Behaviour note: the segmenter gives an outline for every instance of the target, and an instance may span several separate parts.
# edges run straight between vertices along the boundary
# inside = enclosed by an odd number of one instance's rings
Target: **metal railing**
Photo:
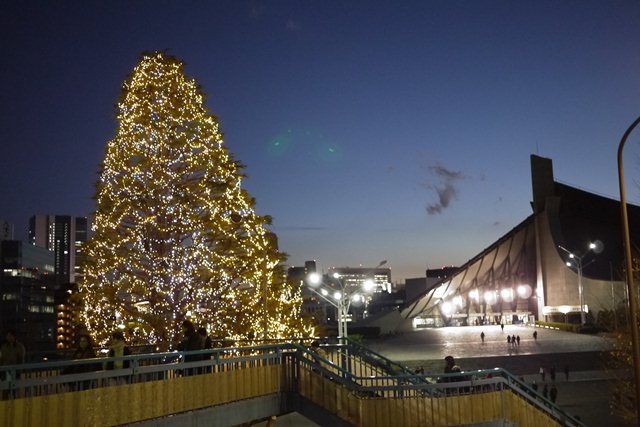
[[[429,414],[428,422],[445,425],[462,424],[464,420],[481,421],[498,416],[508,419],[520,416],[516,412],[526,412],[520,408],[529,407],[554,421],[556,425],[581,426],[583,425],[507,371],[500,369],[470,371],[457,374],[436,374],[416,375],[408,369],[352,341],[333,342],[322,340],[319,348],[293,342],[243,347],[220,348],[196,351],[141,354],[120,357],[48,362],[0,367],[0,405],[47,396],[80,392],[109,393],[116,388],[136,388],[137,393],[147,393],[154,387],[189,387],[198,383],[212,391],[222,386],[221,378],[233,377],[232,392],[220,391],[224,396],[201,400],[198,405],[168,406],[178,411],[190,410],[244,398],[279,392],[294,392],[306,397],[330,411],[339,412],[338,405],[348,405],[347,420],[358,424],[385,425],[366,420],[366,412],[375,413],[376,406],[396,405],[405,416],[417,417]],[[461,416],[470,399],[476,399],[477,405],[500,406],[491,413]],[[108,370],[109,362],[121,362],[124,368]],[[261,372],[263,379],[255,380],[252,372]],[[163,411],[149,411],[150,416],[156,416]]]

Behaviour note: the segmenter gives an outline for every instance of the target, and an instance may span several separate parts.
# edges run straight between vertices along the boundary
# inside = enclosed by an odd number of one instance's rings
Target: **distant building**
[[[410,278],[405,280],[406,301],[411,301],[417,297],[431,290],[439,283],[443,280],[452,275],[459,269],[459,267],[450,266],[437,269],[426,269],[426,277]]]
[[[60,215],[34,215],[29,222],[29,244],[48,249],[54,253],[54,263],[56,279],[59,284],[74,283],[81,273],[80,268],[82,260],[82,248],[88,239],[89,223],[88,218]]]
[[[390,293],[382,292],[374,295],[367,308],[368,315],[372,316],[375,315],[392,310],[397,310],[404,305],[406,298],[405,290],[401,290]]]
[[[442,268],[434,269],[426,269],[426,275],[427,279],[431,279],[434,283],[442,280],[447,278],[456,273],[459,269],[459,267],[451,266],[447,266]]]
[[[14,238],[14,225],[11,223],[2,219],[0,219],[0,241],[5,240],[13,240]]]
[[[588,323],[606,319],[609,312],[624,309],[628,301],[623,272],[624,260],[619,201],[595,194],[555,181],[551,159],[531,155],[532,191],[532,214],[475,256],[446,278],[440,279],[434,288],[408,299],[400,314],[405,319],[412,319],[414,326],[470,325],[530,322],[538,320],[572,323]],[[628,205],[630,233],[633,247],[640,247],[640,207]]]
[[[335,273],[339,274],[341,280],[345,287],[350,290],[354,290],[362,289],[364,284],[368,280],[372,280],[375,285],[373,292],[385,292],[389,293],[392,291],[391,274],[391,268],[345,267],[331,267],[328,272],[329,276],[333,276]]]
[[[31,245],[21,241],[11,240],[0,241],[0,310],[0,330],[4,332],[9,329],[15,330],[20,340],[25,346],[28,353],[50,351],[56,348],[56,317],[55,302],[57,293],[54,274],[54,255],[51,251]]]
[[[316,324],[321,325],[326,324],[328,320],[327,309],[327,303],[316,294],[312,292],[306,284],[306,281],[309,274],[318,272],[317,271],[316,261],[306,261],[304,266],[293,266],[288,269],[287,278],[294,284],[300,286],[303,300],[302,309],[303,314],[312,318]]]

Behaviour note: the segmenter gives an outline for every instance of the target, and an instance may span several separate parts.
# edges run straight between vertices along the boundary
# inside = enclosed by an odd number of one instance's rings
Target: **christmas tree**
[[[301,292],[287,283],[282,263],[286,257],[278,251],[276,239],[268,229],[270,217],[257,215],[254,209],[255,202],[241,186],[243,167],[225,148],[217,119],[205,107],[203,94],[194,80],[185,76],[182,62],[166,54],[154,52],[144,55],[123,86],[123,93],[117,107],[118,134],[108,143],[97,186],[93,236],[86,246],[86,261],[79,289],[81,304],[80,319],[98,343],[104,343],[116,328],[125,329],[137,342],[168,343],[177,341],[182,320],[190,320],[198,326],[206,326],[213,336],[234,340],[250,338],[279,338],[310,335],[314,331],[300,318]]]

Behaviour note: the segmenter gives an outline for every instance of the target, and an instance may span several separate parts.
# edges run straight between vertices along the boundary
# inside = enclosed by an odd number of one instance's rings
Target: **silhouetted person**
[[[26,353],[24,345],[17,340],[17,336],[14,330],[8,330],[5,337],[5,341],[0,346],[0,365],[14,365],[23,364],[25,361]],[[8,373],[2,372],[0,375],[0,381],[5,380]],[[10,393],[7,389],[2,394],[2,398],[7,399]],[[16,372],[16,377],[19,378],[19,372]]]
[[[556,386],[554,385],[553,384],[549,392],[549,397],[552,403],[556,404],[557,394],[558,392]]]
[[[203,339],[204,340],[203,344],[203,348],[206,349],[211,349],[212,347],[212,341],[210,337],[207,333],[206,328],[202,327],[199,327],[197,331]]]
[[[178,347],[178,351],[189,351],[202,350],[204,346],[204,339],[201,335],[197,333],[195,327],[192,322],[188,320],[184,320],[182,323],[183,334],[183,338]],[[201,355],[184,355],[184,363],[200,360],[202,360]],[[192,369],[185,369],[185,375],[189,375],[193,374]]]
[[[503,333],[504,329],[504,323],[501,323],[500,327],[501,325],[501,330]]]
[[[5,340],[0,347],[0,365],[12,365],[23,364],[25,361],[26,353],[24,345],[17,340],[17,336],[14,330],[8,330],[5,337]]]
[[[517,345],[519,346],[520,344],[520,340],[521,340],[519,335],[516,336]]]
[[[203,349],[212,349],[212,341],[207,333],[206,328],[202,327],[196,329],[202,340]],[[202,360],[211,360],[211,353],[206,353],[202,355]],[[205,373],[209,373],[213,370],[211,366],[207,366],[203,369]]]
[[[481,338],[482,343],[484,343],[485,339],[485,335],[484,332],[481,332],[480,336]]]
[[[96,355],[91,337],[87,334],[81,334],[78,339],[77,347],[71,357],[73,360],[88,359],[92,359],[96,358]],[[76,364],[67,368],[62,372],[65,374],[74,374],[91,372],[103,369],[101,363],[88,363],[86,364]],[[81,390],[90,388],[92,381],[90,380],[83,380],[83,381],[71,384],[71,389],[76,390],[81,384]]]
[[[455,363],[455,359],[450,355],[445,357],[445,362],[444,373],[446,374],[457,373],[461,373],[461,368]],[[443,379],[443,382],[449,382],[460,381],[465,380],[461,377],[447,377]]]
[[[534,331],[533,333],[533,337],[536,342],[537,340],[538,335],[537,331]]]
[[[516,336],[514,335],[512,335],[511,340],[512,346],[514,346],[515,348],[516,344]]]
[[[511,344],[511,336],[509,335],[508,334],[507,339],[508,344]]]

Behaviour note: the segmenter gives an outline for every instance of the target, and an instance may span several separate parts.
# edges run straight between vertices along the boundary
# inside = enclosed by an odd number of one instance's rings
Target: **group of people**
[[[521,339],[519,335],[507,335],[507,342],[509,346],[516,347],[520,345],[520,343]],[[480,335],[481,341],[483,343],[485,342],[485,338],[486,336],[483,330]],[[535,329],[532,335],[535,342],[536,340],[537,342],[538,334],[538,333]],[[504,332],[504,323],[500,323],[501,331]]]
[[[512,345],[513,347],[521,345],[520,344],[520,340],[521,340],[519,335],[515,335],[509,336],[508,334],[507,339],[507,343]]]
[[[212,341],[204,327],[197,329],[191,321],[186,320],[181,323],[183,333],[182,340],[177,346],[178,351],[191,351],[212,348]],[[24,345],[17,338],[15,330],[8,330],[4,340],[0,345],[0,365],[16,365],[25,363],[26,357],[26,351]],[[86,333],[82,333],[78,337],[76,346],[71,356],[71,360],[93,359],[98,357],[91,336]],[[108,348],[108,357],[123,357],[131,354],[131,350],[126,344],[124,333],[120,330],[116,330],[111,335]],[[128,362],[124,360],[114,360],[102,365],[81,363],[67,370],[70,373],[88,372],[101,369],[120,369],[128,367]],[[198,357],[188,356],[184,361],[198,360]]]

